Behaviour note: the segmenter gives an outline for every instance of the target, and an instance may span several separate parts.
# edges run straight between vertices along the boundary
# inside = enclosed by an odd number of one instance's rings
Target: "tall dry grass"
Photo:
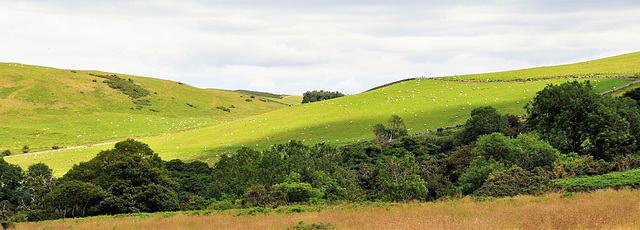
[[[232,212],[201,215],[178,214],[167,217],[160,216],[144,217],[105,217],[20,224],[16,229],[279,229],[294,226],[301,221],[308,223],[330,223],[338,229],[640,229],[640,190],[603,190],[585,194],[577,194],[572,197],[563,197],[559,194],[551,194],[543,197],[521,196],[485,202],[475,202],[467,198],[458,200],[429,203],[413,203],[382,207],[371,205],[341,205],[329,207],[319,212],[284,214],[275,213],[264,215],[234,217]]]

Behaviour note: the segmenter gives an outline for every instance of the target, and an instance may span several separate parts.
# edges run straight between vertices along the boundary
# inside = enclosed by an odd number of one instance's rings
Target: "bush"
[[[623,172],[614,172],[602,175],[587,177],[581,177],[553,180],[553,183],[566,189],[571,192],[586,191],[609,188],[619,189],[624,188],[640,188],[640,169]]]
[[[217,106],[216,108],[223,111],[227,112],[231,112],[229,111],[231,110],[223,106]]]
[[[211,202],[207,207],[208,210],[224,210],[241,208],[241,205],[237,205],[232,202],[228,200],[215,201],[215,200]]]
[[[262,185],[256,185],[247,189],[247,190],[244,196],[244,201],[251,204],[252,205],[258,207],[264,207],[271,202],[271,197],[269,193],[266,188]]]
[[[277,184],[273,186],[277,191],[283,193],[285,196],[285,200],[290,203],[301,202],[305,202],[312,198],[320,198],[325,195],[318,189],[312,187],[311,184],[307,183],[300,182],[301,175],[292,171],[287,177],[284,183]]]
[[[549,188],[550,180],[543,178],[523,169],[516,165],[513,165],[512,167],[506,170],[496,170],[489,175],[484,183],[474,194],[474,196],[487,196],[496,197],[513,196],[521,194],[526,195],[539,195],[544,193]]]
[[[316,224],[317,223],[314,223],[308,224],[302,221],[300,221],[297,225],[289,228],[285,228],[288,230],[322,230],[335,229],[335,225],[334,227],[332,224],[320,222]]]
[[[28,146],[26,145],[22,148],[22,152],[24,153],[28,153],[30,150]]]
[[[7,156],[11,155],[11,151],[10,150],[6,150],[2,152],[1,155],[3,156]]]
[[[150,93],[149,91],[134,83],[130,78],[126,80],[121,78],[114,74],[108,75],[88,74],[93,76],[108,79],[102,82],[105,83],[111,88],[119,90],[126,95],[130,96],[133,99],[144,97],[149,95]]]
[[[206,205],[206,201],[203,197],[196,195],[189,195],[187,196],[186,197],[186,201],[180,205],[180,209],[184,211],[197,210],[201,210],[205,209]]]
[[[558,161],[553,164],[554,165],[551,177],[554,178],[570,178],[578,176],[587,176],[600,175],[605,174],[611,172],[612,167],[608,163],[601,159],[595,160],[593,156],[588,155],[584,155],[580,156],[575,153],[571,153],[566,155],[562,155]]]

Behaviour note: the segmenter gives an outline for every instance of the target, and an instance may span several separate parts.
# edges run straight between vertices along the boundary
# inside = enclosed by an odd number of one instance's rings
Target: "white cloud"
[[[230,89],[249,89],[296,94],[315,89],[339,90],[349,94],[357,93],[378,85],[405,78],[420,76],[437,76],[506,70],[567,63],[639,51],[640,7],[632,1],[586,2],[577,6],[563,2],[521,2],[480,4],[474,1],[454,3],[423,1],[379,1],[373,2],[351,1],[320,2],[312,1],[217,1],[213,3],[201,1],[143,1],[64,1],[52,3],[48,1],[4,1],[0,3],[0,61],[42,65],[61,68],[94,69],[175,80],[199,87]]]

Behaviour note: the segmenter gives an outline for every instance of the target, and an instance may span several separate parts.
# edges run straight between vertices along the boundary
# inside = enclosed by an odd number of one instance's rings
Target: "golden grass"
[[[467,198],[459,200],[430,203],[419,203],[401,204],[384,207],[369,205],[340,205],[327,207],[322,211],[291,214],[283,214],[275,213],[264,215],[234,217],[235,212],[214,213],[206,215],[192,215],[181,213],[167,217],[159,215],[148,217],[99,217],[82,219],[19,224],[16,229],[279,229],[294,226],[301,221],[308,223],[330,223],[338,229],[640,229],[640,190],[601,190],[592,193],[575,195],[569,198],[556,194],[552,194],[542,197],[523,196],[499,199],[488,202],[475,202]]]

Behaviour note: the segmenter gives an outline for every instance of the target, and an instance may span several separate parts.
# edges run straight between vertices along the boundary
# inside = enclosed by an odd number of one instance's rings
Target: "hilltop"
[[[576,78],[562,76],[581,76],[580,81],[591,81],[596,91],[603,92],[637,79],[633,74],[640,74],[640,52],[587,62],[592,73],[576,67],[583,64],[577,64],[513,71],[488,74],[469,75],[463,77],[419,78],[381,87],[371,91],[330,100],[290,107],[285,107],[265,113],[257,113],[233,120],[229,119],[223,122],[212,123],[189,130],[143,138],[163,159],[201,160],[212,164],[224,153],[232,153],[243,146],[264,149],[274,144],[287,142],[292,139],[299,140],[306,144],[321,143],[329,143],[337,146],[373,139],[371,128],[378,123],[383,123],[394,113],[404,119],[410,134],[464,123],[469,117],[470,111],[476,107],[488,105],[495,107],[499,112],[518,115],[524,113],[524,105],[548,84],[559,84]],[[35,156],[14,157],[6,160],[24,167],[37,162],[45,162],[55,168],[57,173],[65,172],[74,164],[84,161],[101,150],[111,146],[96,146]],[[625,77],[613,77],[597,76],[602,73],[625,74]],[[140,82],[145,85],[153,79],[143,78],[133,78],[134,82]],[[611,72],[609,66],[620,66],[620,72]],[[550,71],[556,71],[558,75],[544,75]],[[163,89],[158,88],[152,91],[165,94]],[[171,87],[183,87],[179,83],[173,83]],[[185,101],[191,100],[195,102],[193,98],[185,97]]]
[[[27,145],[31,151],[70,146],[99,143],[130,137],[145,136],[172,132],[204,126],[223,121],[260,114],[282,108],[287,105],[261,100],[253,100],[244,94],[222,90],[196,88],[183,83],[144,77],[95,71],[68,70],[11,63],[0,63],[0,121],[2,129],[0,133],[0,149],[19,153]]]

